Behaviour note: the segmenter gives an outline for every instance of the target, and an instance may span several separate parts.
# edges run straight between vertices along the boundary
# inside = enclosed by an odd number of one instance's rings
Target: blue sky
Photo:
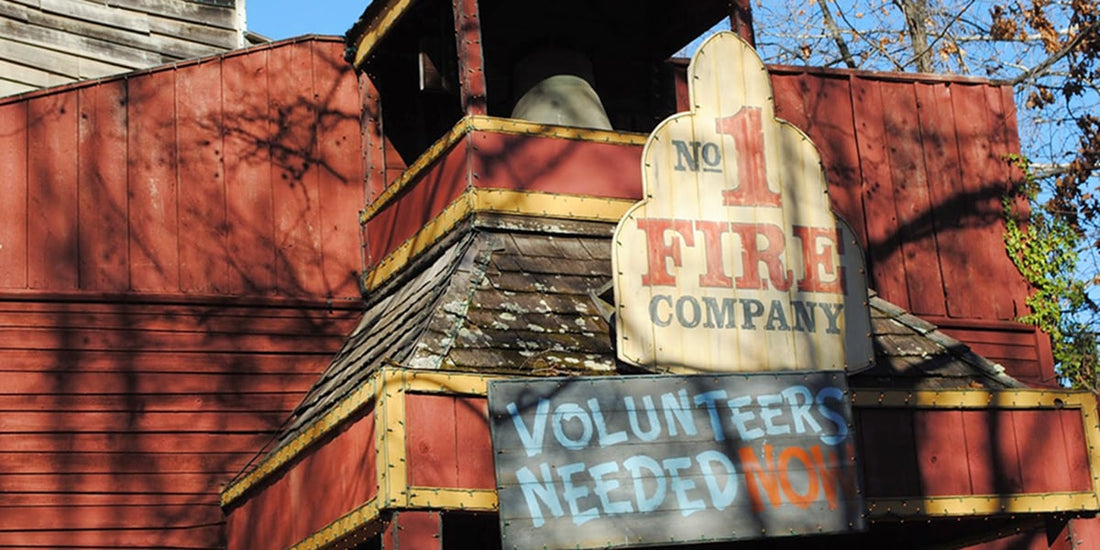
[[[371,0],[314,0],[307,2],[299,0],[246,0],[246,10],[247,26],[249,30],[276,40],[307,34],[320,34],[341,35],[352,26],[368,5]]]

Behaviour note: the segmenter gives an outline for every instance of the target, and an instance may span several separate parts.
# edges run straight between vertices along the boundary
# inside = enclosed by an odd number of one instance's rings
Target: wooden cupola
[[[449,222],[473,212],[491,198],[495,205],[486,208],[520,209],[515,192],[636,200],[641,192],[639,163],[644,136],[661,120],[680,109],[670,56],[728,17],[732,28],[751,39],[751,15],[745,1],[699,0],[688,9],[672,0],[567,0],[528,2],[501,0],[375,0],[347,34],[348,57],[359,73],[363,98],[364,162],[369,198],[362,220],[365,228],[365,288],[369,291],[406,263],[427,243],[437,240]],[[503,195],[472,195],[488,189],[513,194]],[[458,212],[454,204],[475,205]]]

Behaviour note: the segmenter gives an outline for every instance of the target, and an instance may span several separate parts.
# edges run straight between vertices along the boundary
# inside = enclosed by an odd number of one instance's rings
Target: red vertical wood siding
[[[276,294],[275,273],[274,217],[272,198],[270,146],[266,139],[273,133],[268,86],[268,50],[260,50],[250,54],[228,57],[223,60],[221,93],[224,107],[226,177],[228,289],[231,294]]]
[[[218,493],[271,438],[340,345],[358,317],[358,289],[351,271],[359,268],[358,212],[365,200],[359,159],[358,92],[353,72],[340,61],[344,44],[336,38],[301,40],[0,100],[0,184],[5,214],[0,221],[0,431],[0,547],[223,547],[226,541]],[[372,472],[344,488],[358,499],[373,488]],[[286,523],[284,508],[272,509],[264,526],[268,531]],[[309,475],[343,476],[338,469],[314,468]]]
[[[320,48],[314,45],[313,102],[322,106],[317,109],[317,132],[319,167],[320,234],[323,260],[321,275],[325,294],[338,289],[346,294],[358,288],[357,276],[361,268],[359,222],[358,216],[346,216],[350,206],[357,210],[365,206],[366,196],[365,180],[360,156],[365,145],[360,136],[360,103],[358,95],[352,93],[358,86],[355,74],[347,70],[342,52],[331,48]]]
[[[895,187],[888,148],[889,141],[885,121],[885,114],[890,108],[883,104],[882,83],[876,80],[855,77],[852,81],[852,98],[863,193],[864,209],[866,214],[867,256],[871,286],[882,294],[888,300],[905,309],[911,309],[906,280],[906,273],[901,247],[902,239],[895,200]]]
[[[222,126],[221,67],[220,63],[202,63],[176,71],[176,118],[179,154],[178,164],[178,223],[182,233],[179,240],[180,290],[208,295],[228,292],[226,224],[227,220],[223,154],[224,147]]]
[[[982,495],[1029,493],[1088,492],[1093,489],[1087,459],[1089,452],[1083,433],[1081,412],[1077,410],[981,409],[955,410],[939,409],[857,409],[857,425],[862,444],[864,479],[868,496],[873,498],[919,496]]]
[[[27,283],[27,240],[28,232],[27,173],[28,106],[27,101],[0,105],[0,194],[4,202],[4,215],[0,217],[0,287],[26,288]]]
[[[110,81],[97,86],[82,88],[77,91],[80,108],[78,158],[82,160],[78,176],[79,205],[77,229],[79,233],[79,277],[81,288],[94,291],[123,292],[130,288],[127,177],[127,88],[124,82]]]
[[[408,457],[408,481],[411,486],[477,489],[495,489],[491,444],[489,436],[487,399],[483,398],[468,398],[445,395],[407,394],[406,399],[406,441]]]
[[[0,117],[6,216],[0,228],[2,262],[0,290],[107,291],[208,296],[276,295],[295,298],[320,297],[359,298],[352,270],[360,268],[357,231],[358,211],[365,201],[360,151],[358,91],[354,73],[343,64],[338,40],[305,40],[139,73],[123,79],[111,79],[0,101]]]
[[[974,321],[993,323],[1012,321],[1026,312],[1027,285],[1004,252],[1002,198],[1020,173],[1008,164],[1007,155],[1020,152],[1010,88],[973,80],[951,80],[858,72],[778,67],[772,73],[777,115],[804,130],[818,146],[825,167],[834,207],[865,241],[871,286],[885,299],[947,327]],[[1026,335],[1016,327],[991,330],[1017,336],[1024,353],[991,357],[1005,365],[1010,374],[1036,384],[1053,384],[1053,366],[1041,334],[1025,326]],[[984,345],[964,330],[955,336],[978,349]]]
[[[140,292],[175,291],[179,290],[179,244],[177,167],[180,151],[177,135],[175,111],[177,71],[164,71],[128,81],[128,173],[130,237],[129,246],[132,290]]]
[[[373,412],[352,421],[349,426],[319,447],[310,450],[283,475],[271,482],[229,514],[227,526],[227,547],[232,549],[271,548],[286,548],[300,541],[370,500],[377,492],[374,416]],[[309,503],[299,507],[294,503]],[[272,522],[280,523],[276,529]]]
[[[1018,151],[1011,95],[1002,87],[976,81],[953,81],[838,71],[803,71],[790,68],[775,68],[772,75],[777,115],[805,130],[821,151],[836,209],[865,237],[873,287],[885,298],[919,315],[992,320],[1010,320],[1022,313],[1027,287],[1004,252],[1001,199],[1016,175],[1003,157]],[[991,284],[1012,290],[994,297],[984,290]]]
[[[72,153],[76,150],[77,134],[77,101],[74,93],[35,97],[28,102],[27,137],[28,197],[28,241],[26,262],[29,288],[48,290],[70,290],[77,288],[77,234],[75,230],[77,195],[77,159]]]

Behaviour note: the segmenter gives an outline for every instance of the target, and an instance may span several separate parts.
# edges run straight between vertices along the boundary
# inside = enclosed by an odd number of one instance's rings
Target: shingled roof
[[[598,293],[605,291],[611,278],[610,245],[613,225],[604,223],[546,222],[483,216],[451,234],[397,278],[376,290],[370,297],[361,322],[284,427],[275,448],[287,444],[384,365],[400,365],[410,368],[521,375],[594,375],[630,372],[633,368],[616,361],[612,337]],[[876,360],[874,367],[849,378],[853,387],[924,389],[977,388],[1000,389],[1024,386],[1004,373],[1004,369],[974,353],[964,344],[872,293],[870,301]]]

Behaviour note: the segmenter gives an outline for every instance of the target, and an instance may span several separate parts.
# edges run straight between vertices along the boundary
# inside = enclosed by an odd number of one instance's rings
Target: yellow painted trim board
[[[1035,408],[1095,408],[1095,398],[1086,392],[1050,389],[1003,390],[999,391],[979,390],[917,390],[913,391],[897,390],[881,390],[870,388],[851,389],[852,401],[853,406],[870,408],[881,407],[928,408],[997,408],[1012,409]]]
[[[1097,510],[1100,504],[1095,493],[1082,492],[1076,493],[1022,494],[974,496],[956,496],[901,498],[895,499],[868,499],[867,508],[871,517],[904,516],[982,516],[998,514],[1068,512]]]
[[[356,45],[356,54],[354,60],[354,66],[359,69],[364,61],[377,45],[409,7],[413,0],[398,0],[389,7],[383,10],[373,24],[369,26]]]
[[[364,288],[369,291],[375,289],[407,265],[422,252],[437,242],[471,213],[474,192],[468,191],[461,195],[438,215],[426,224],[410,238],[400,245],[363,276]]]
[[[381,418],[376,433],[376,447],[379,451],[377,467],[380,507],[385,509],[392,508],[407,508],[409,499],[405,428],[406,422],[405,409],[406,369],[382,369],[380,377],[380,392],[377,418]]]
[[[353,534],[372,523],[379,523],[378,530],[380,530],[380,512],[377,497],[362,505],[299,542],[291,546],[291,550],[299,550],[329,548],[352,548],[374,535],[378,531],[363,534],[363,541],[353,536],[349,540],[348,536]]]
[[[462,395],[487,396],[488,382],[494,379],[503,379],[503,376],[490,376],[467,373],[448,373],[440,371],[410,371],[408,377],[407,390],[411,392],[424,393],[439,393],[451,395]]]
[[[409,508],[418,509],[464,510],[494,512],[498,510],[498,503],[496,490],[473,490],[446,488],[422,487],[410,487]]]

